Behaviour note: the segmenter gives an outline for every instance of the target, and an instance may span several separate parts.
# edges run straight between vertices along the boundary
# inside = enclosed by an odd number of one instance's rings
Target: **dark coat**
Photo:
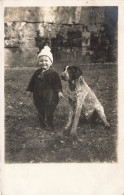
[[[60,78],[57,72],[52,68],[51,68],[47,70],[42,73],[42,69],[41,68],[37,70],[36,70],[33,75],[31,79],[27,88],[27,91],[29,91],[33,93],[34,103],[36,103],[37,105],[38,101],[40,105],[40,102],[44,104],[51,104],[52,101],[58,102],[58,92],[62,91],[62,86]]]

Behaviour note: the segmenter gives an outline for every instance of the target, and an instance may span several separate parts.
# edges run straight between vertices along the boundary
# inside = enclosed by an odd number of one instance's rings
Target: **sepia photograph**
[[[81,195],[124,195],[124,176],[123,172],[124,168],[124,122],[123,118],[124,114],[124,103],[123,99],[124,83],[124,25],[123,21],[124,15],[124,7],[123,0],[118,1],[112,0],[95,1],[91,0],[62,0],[58,1],[50,0],[24,0],[0,0],[0,22],[1,26],[0,31],[0,57],[1,61],[0,72],[0,109],[1,107],[0,117],[0,194],[5,195]]]
[[[117,147],[118,143],[118,61],[118,6],[51,6],[49,7],[4,7],[4,81],[5,109],[5,163],[100,163],[118,163]]]

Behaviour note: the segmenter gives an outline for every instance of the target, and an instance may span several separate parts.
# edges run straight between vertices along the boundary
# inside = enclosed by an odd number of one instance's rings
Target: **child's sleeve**
[[[34,91],[34,87],[36,76],[36,71],[31,78],[31,79],[26,90],[27,91],[33,92]]]
[[[58,92],[62,92],[62,86],[59,74],[56,72],[54,72],[51,84],[52,84],[52,87],[54,91]]]

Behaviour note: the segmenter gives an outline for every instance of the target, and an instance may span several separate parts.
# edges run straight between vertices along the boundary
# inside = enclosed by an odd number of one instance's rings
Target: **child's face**
[[[52,64],[52,63],[49,57],[47,56],[42,56],[38,58],[38,62],[42,69],[45,70],[49,69]]]

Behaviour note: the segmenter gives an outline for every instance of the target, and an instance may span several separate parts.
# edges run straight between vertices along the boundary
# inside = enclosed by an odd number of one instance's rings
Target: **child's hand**
[[[59,99],[64,97],[62,92],[58,92]]]

